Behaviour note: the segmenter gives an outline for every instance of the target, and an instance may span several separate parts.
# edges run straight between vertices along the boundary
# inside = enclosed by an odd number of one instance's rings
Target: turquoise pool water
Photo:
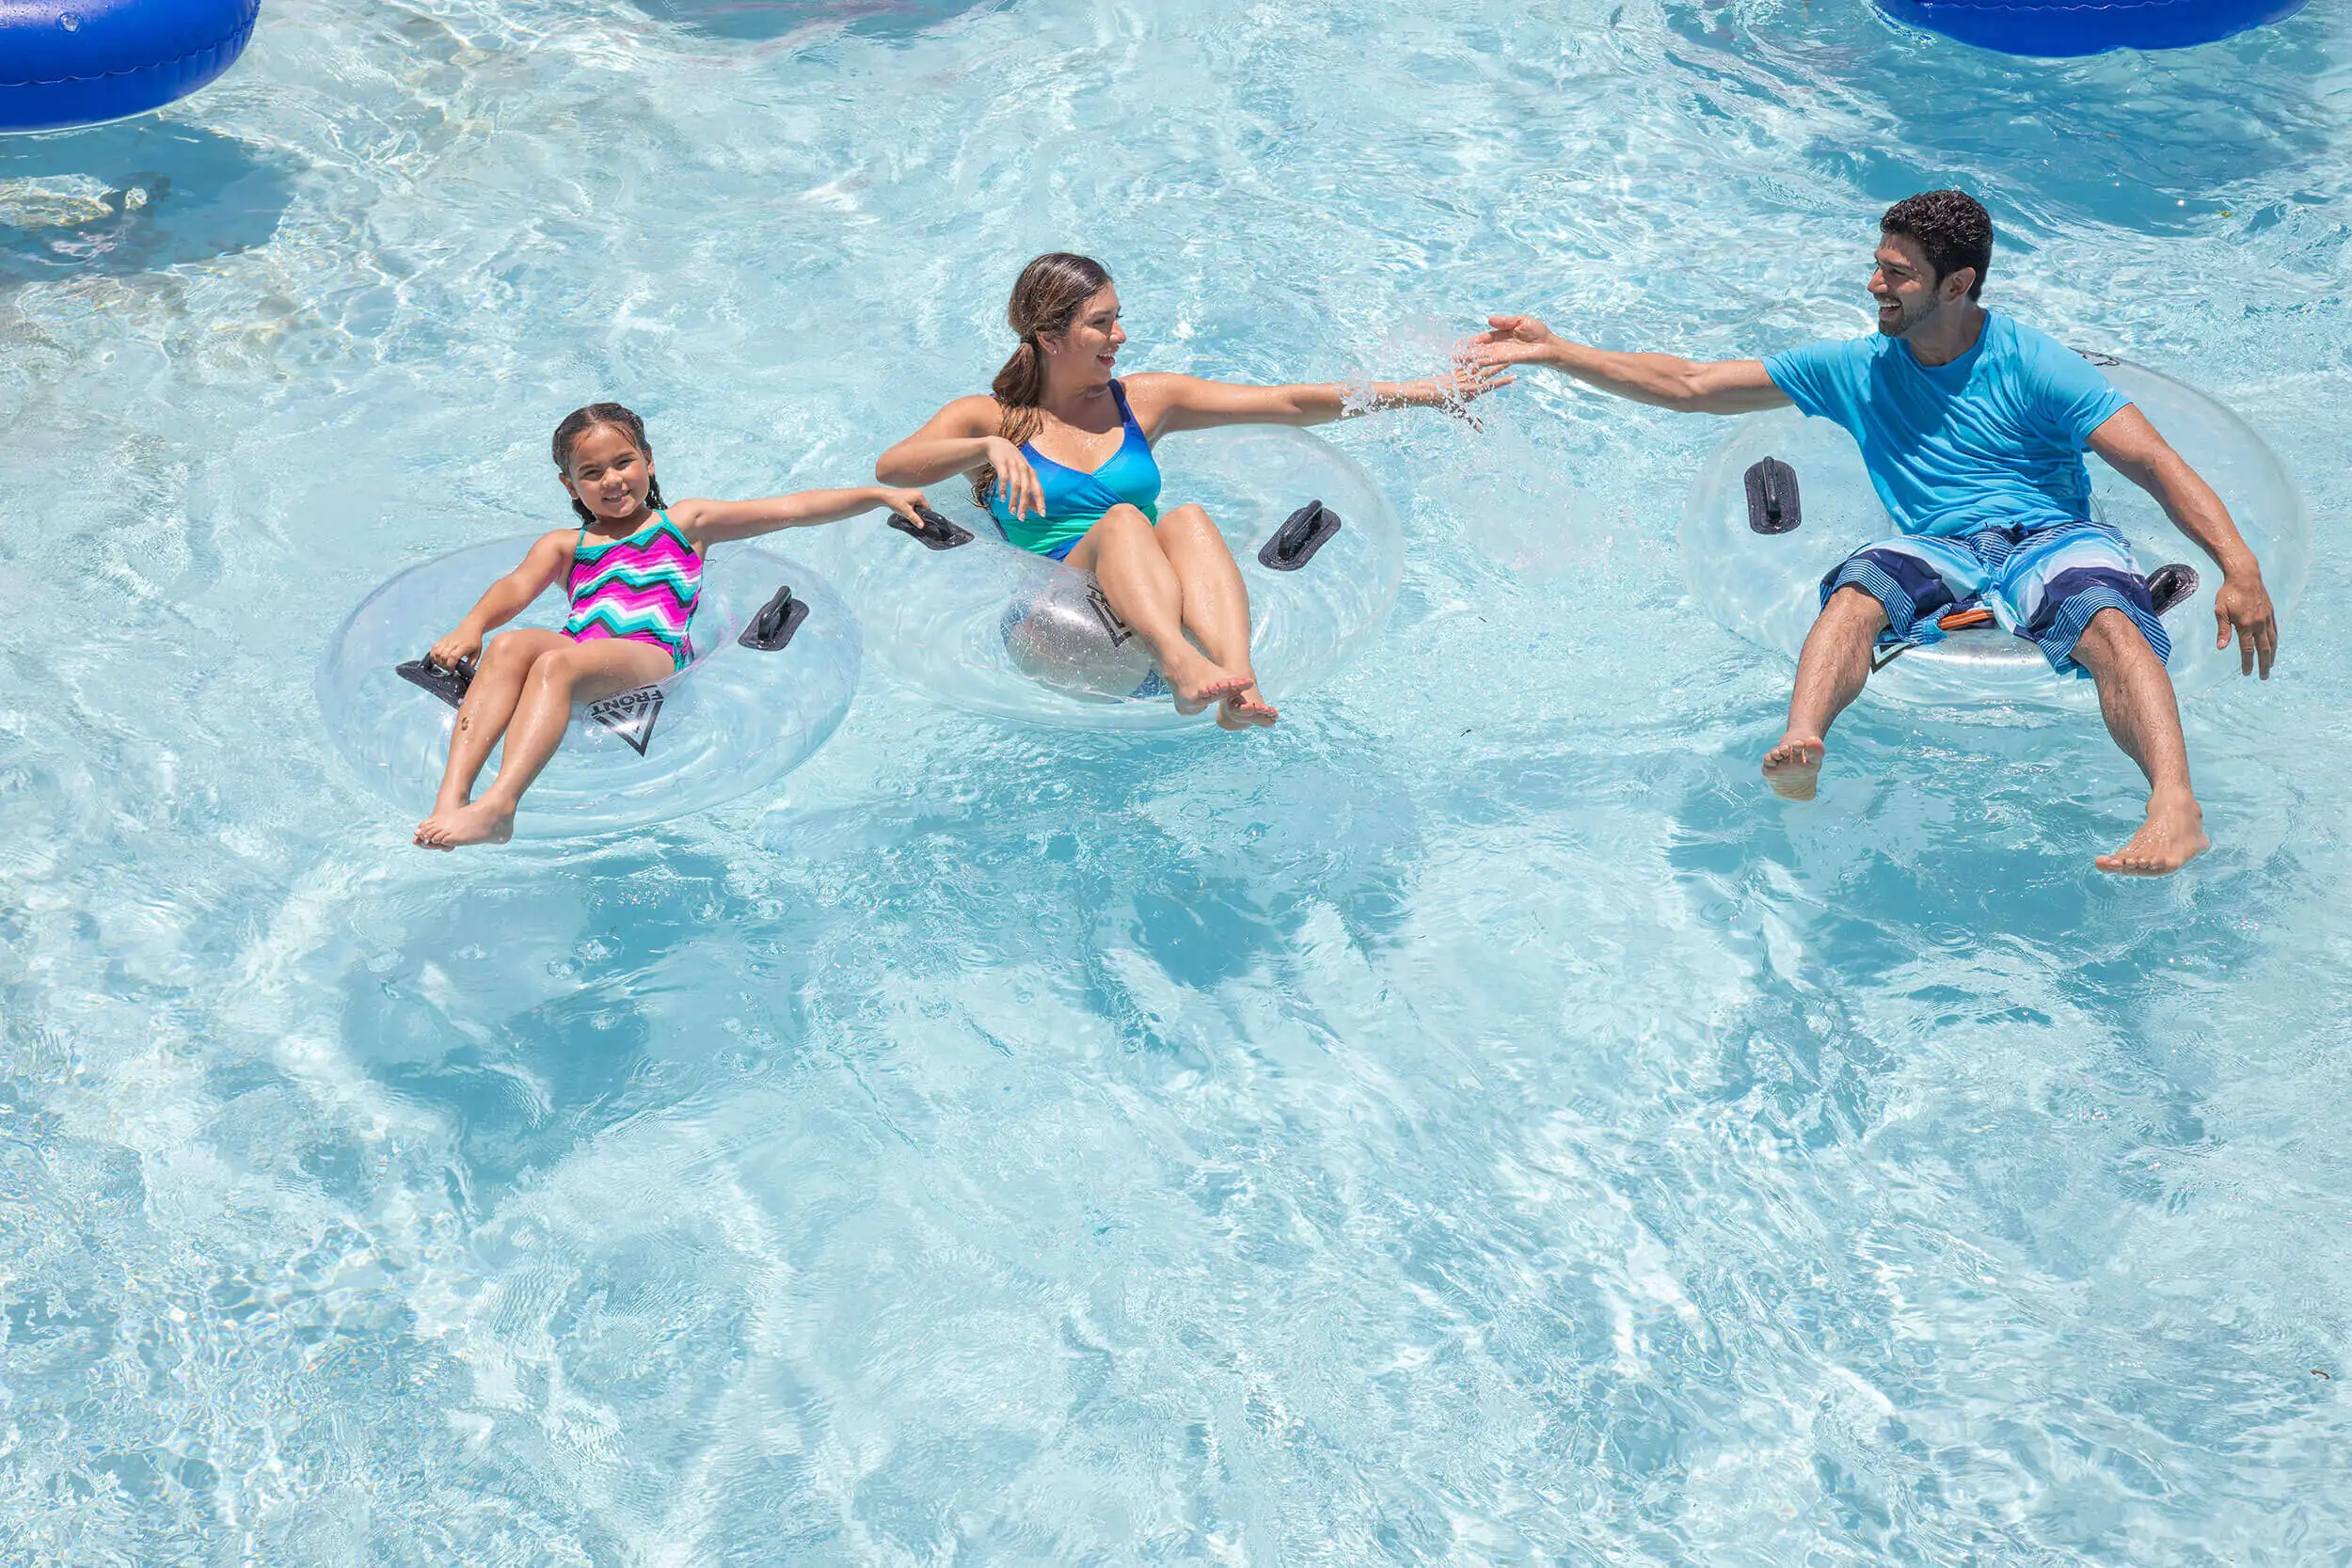
[[[2341,8],[2179,56],[2011,63],[1889,30],[1856,0],[755,4],[276,0],[246,61],[164,119],[0,148],[0,474],[12,496],[0,717],[0,1559],[11,1562],[2299,1563],[2343,1561],[2351,1535],[2345,1244],[2352,680],[2345,600],[2347,39]],[[1863,327],[1864,246],[1884,201],[1949,180],[1981,192],[2004,229],[1997,304],[2207,387],[2247,412],[2302,483],[2318,545],[2274,682],[2198,701],[2188,730],[2217,848],[2177,880],[2119,884],[2089,865],[2135,823],[2136,779],[2088,723],[1957,726],[1858,707],[1816,805],[1780,805],[1756,780],[1788,670],[1715,626],[1681,588],[1677,499],[1721,428],[1523,383],[1476,435],[1434,418],[1362,421],[1335,438],[1384,483],[1410,537],[1405,597],[1369,658],[1258,737],[1105,737],[1004,726],[925,701],[874,659],[844,729],[776,795],[615,840],[431,857],[333,759],[310,691],[325,640],[371,587],[408,563],[564,515],[543,456],[556,417],[602,395],[647,413],[672,494],[749,494],[861,476],[882,438],[993,371],[1010,272],[1050,245],[1095,251],[1120,276],[1137,366],[1278,378],[1428,370],[1485,309],[1526,307],[1606,343],[1728,355]]]

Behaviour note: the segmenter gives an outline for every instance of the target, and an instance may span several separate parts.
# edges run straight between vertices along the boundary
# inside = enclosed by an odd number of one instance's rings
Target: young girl
[[[1465,365],[1449,375],[1351,389],[1340,385],[1247,386],[1159,372],[1115,377],[1115,358],[1128,338],[1120,323],[1120,302],[1107,271],[1086,256],[1050,252],[1028,262],[1016,283],[1007,311],[1020,342],[993,383],[993,395],[959,397],[881,457],[875,473],[886,483],[928,484],[960,472],[970,476],[977,503],[990,508],[1009,543],[1095,574],[1105,600],[1153,651],[1180,710],[1191,714],[1216,704],[1218,724],[1230,730],[1274,724],[1279,714],[1260,694],[1251,663],[1248,594],[1221,532],[1198,503],[1160,511],[1161,474],[1151,447],[1168,432],[1248,423],[1314,425],[1377,409],[1412,406],[1452,410],[1512,380],[1491,366]]]
[[[573,706],[661,681],[693,657],[687,638],[708,546],[792,527],[830,523],[883,505],[918,525],[919,490],[867,486],[739,501],[690,499],[665,507],[642,420],[626,407],[609,403],[581,407],[560,423],[553,439],[553,457],[581,526],[540,538],[516,570],[491,586],[457,627],[434,644],[428,657],[445,670],[482,656],[458,714],[435,808],[415,831],[415,845],[441,849],[508,839],[518,800],[561,743]],[[564,583],[571,610],[561,631],[521,628],[497,637],[484,652],[485,634],[511,620],[560,578]],[[501,769],[481,799],[469,800],[474,784],[501,734],[507,737]]]

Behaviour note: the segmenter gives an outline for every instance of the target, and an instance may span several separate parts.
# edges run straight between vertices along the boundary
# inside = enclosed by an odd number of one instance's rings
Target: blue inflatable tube
[[[2216,41],[2287,18],[2302,8],[2307,0],[1878,0],[1883,10],[1894,19],[1931,29],[1963,42],[2014,55],[2052,57],[2086,55],[2120,48],[2160,49],[2185,47]]]
[[[252,35],[260,0],[0,0],[0,133],[55,131],[119,119],[166,105],[208,85],[234,62]]]

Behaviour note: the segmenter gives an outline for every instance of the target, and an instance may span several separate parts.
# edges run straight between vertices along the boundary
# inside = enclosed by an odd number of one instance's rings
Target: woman
[[[1453,409],[1512,380],[1497,369],[1480,366],[1424,380],[1348,388],[1336,384],[1252,388],[1157,372],[1117,379],[1115,358],[1126,340],[1118,294],[1105,269],[1083,256],[1052,252],[1027,263],[1014,287],[1007,315],[1021,342],[993,380],[992,395],[957,398],[877,461],[876,477],[888,485],[921,486],[963,472],[1010,544],[1094,574],[1110,607],[1150,645],[1183,713],[1218,705],[1217,722],[1229,731],[1274,723],[1279,716],[1259,691],[1250,658],[1248,598],[1237,566],[1218,529],[1197,503],[1159,512],[1161,475],[1151,446],[1168,432],[1244,423],[1318,424],[1383,407],[1420,406]]]

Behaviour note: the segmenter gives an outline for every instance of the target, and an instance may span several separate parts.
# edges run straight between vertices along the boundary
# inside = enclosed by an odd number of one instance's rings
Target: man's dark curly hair
[[[1917,243],[1934,272],[1936,283],[1960,268],[1974,268],[1976,276],[1968,293],[1971,299],[1979,297],[1992,254],[1994,234],[1989,214],[1976,199],[1960,190],[1945,189],[1911,196],[1886,210],[1881,224],[1885,235],[1906,237]]]

